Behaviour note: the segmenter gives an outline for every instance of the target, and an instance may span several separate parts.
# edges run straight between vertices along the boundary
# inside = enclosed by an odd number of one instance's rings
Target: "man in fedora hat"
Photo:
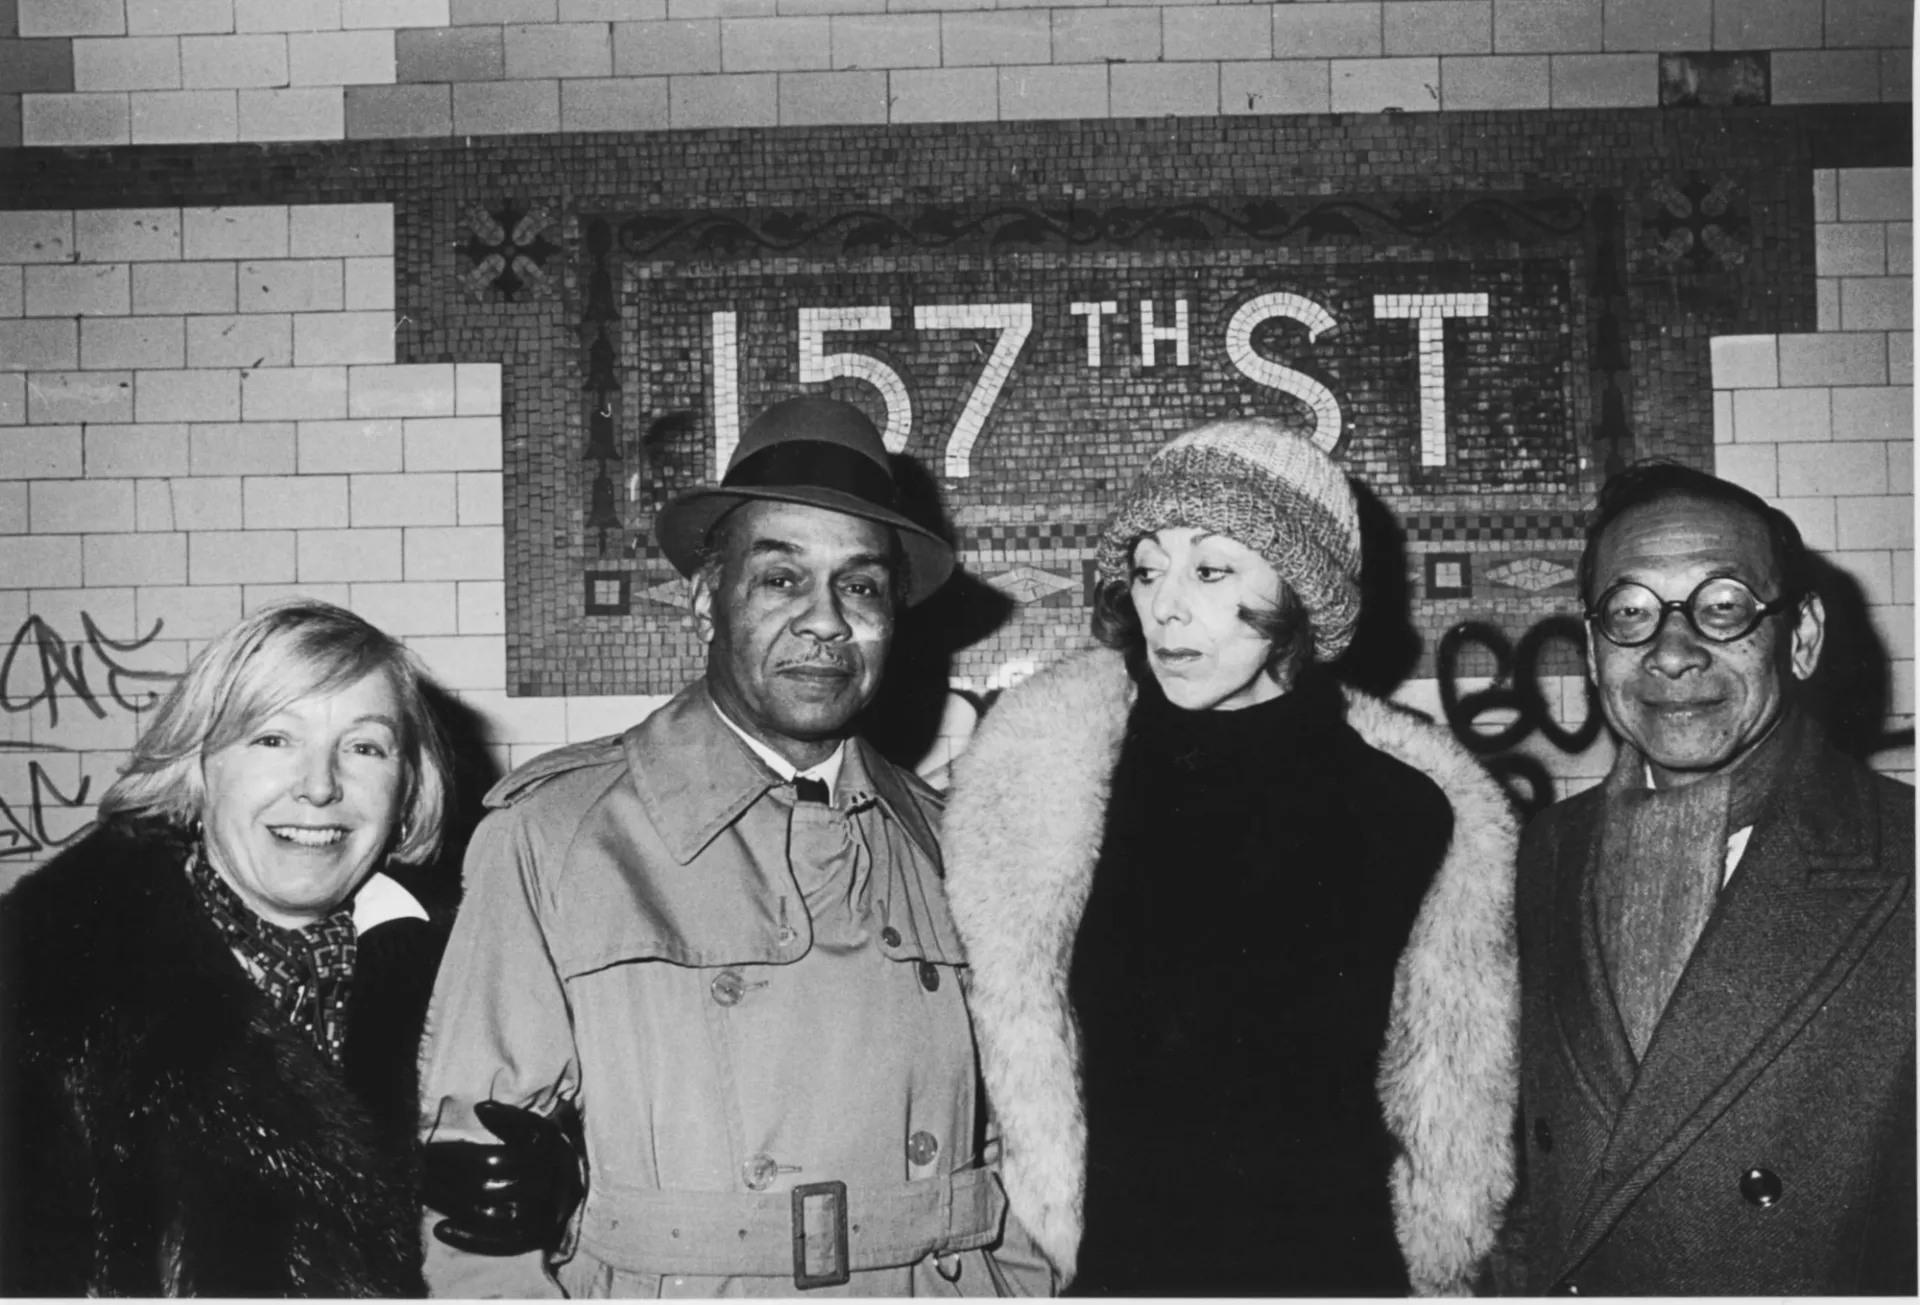
[[[1051,1280],[1019,1230],[1009,1227],[982,1117],[970,1024],[957,972],[963,958],[942,893],[937,794],[851,733],[851,721],[878,689],[899,611],[938,590],[954,566],[949,546],[899,512],[886,453],[874,427],[852,406],[818,397],[778,402],[747,427],[720,486],[687,494],[662,510],[656,534],[670,561],[691,580],[694,625],[709,649],[705,676],[625,734],[553,751],[500,782],[465,861],[465,899],[434,994],[421,1066],[429,1154],[497,1156],[486,1123],[543,1121],[577,1108],[584,1132],[585,1199],[555,1249],[507,1255],[460,1230],[429,1242],[428,1278],[435,1295],[785,1295],[821,1287],[864,1296],[1047,1290]]]

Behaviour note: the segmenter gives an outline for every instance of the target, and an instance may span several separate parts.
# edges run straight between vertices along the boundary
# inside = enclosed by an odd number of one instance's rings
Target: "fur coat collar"
[[[1067,999],[1068,962],[1100,850],[1109,790],[1135,692],[1119,654],[1098,650],[1057,665],[1002,696],[955,765],[952,798],[944,823],[949,901],[969,952],[972,1009],[990,1101],[1003,1135],[1003,1177],[1012,1208],[1063,1277],[1071,1281],[1081,1234],[1086,1145],[1075,1025]],[[1390,1177],[1397,1237],[1416,1293],[1465,1294],[1493,1243],[1514,1179],[1512,1124],[1517,1095],[1518,976],[1512,909],[1517,825],[1502,790],[1445,730],[1404,709],[1349,689],[1347,722],[1371,745],[1429,776],[1454,810],[1454,835],[1400,960],[1378,1084],[1381,1105],[1400,1150]]]
[[[393,920],[361,936],[342,1066],[336,1067],[274,1012],[205,917],[183,872],[185,846],[161,832],[110,826],[95,831],[0,900],[0,1209],[0,1287],[29,1294],[392,1296],[424,1294],[412,1155],[417,1115],[416,1047],[443,935],[425,920]]]

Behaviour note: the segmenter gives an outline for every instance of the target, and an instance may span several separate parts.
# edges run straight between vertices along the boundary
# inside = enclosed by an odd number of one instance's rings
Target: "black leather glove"
[[[433,1227],[434,1236],[451,1247],[478,1254],[502,1256],[557,1249],[584,1191],[582,1143],[579,1114],[571,1103],[562,1101],[549,1116],[499,1102],[480,1101],[473,1110],[478,1121],[502,1143],[498,1145],[455,1141],[429,1143],[424,1147],[423,1202],[445,1216]]]

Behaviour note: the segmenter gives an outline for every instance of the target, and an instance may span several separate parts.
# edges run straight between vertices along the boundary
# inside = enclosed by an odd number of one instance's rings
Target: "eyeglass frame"
[[[1769,617],[1791,609],[1798,598],[1788,592],[1771,601],[1761,601],[1751,585],[1735,576],[1722,575],[1705,577],[1683,600],[1663,600],[1650,586],[1638,581],[1620,580],[1603,591],[1596,603],[1584,612],[1585,619],[1610,643],[1620,648],[1641,648],[1658,639],[1670,615],[1677,611],[1683,615],[1689,628],[1700,638],[1718,646],[1733,644],[1751,636]],[[1737,634],[1724,637],[1715,636],[1702,629],[1693,610],[1693,601],[1710,585],[1723,582],[1736,583],[1759,603],[1752,622]],[[1607,630],[1603,617],[1603,609],[1607,599],[1625,587],[1639,587],[1653,597],[1659,608],[1651,631],[1641,640],[1626,642],[1616,638]]]

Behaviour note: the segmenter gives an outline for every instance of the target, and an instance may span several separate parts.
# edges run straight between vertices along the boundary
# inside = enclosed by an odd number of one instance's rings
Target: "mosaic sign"
[[[989,688],[1086,639],[1091,563],[1101,522],[1152,452],[1192,424],[1227,415],[1265,415],[1317,442],[1402,520],[1468,518],[1492,506],[1529,515],[1521,543],[1548,546],[1435,569],[1411,560],[1417,593],[1434,600],[1472,597],[1475,573],[1531,609],[1561,599],[1582,479],[1593,402],[1587,364],[1587,207],[1568,199],[1473,199],[1196,205],[1103,212],[1012,209],[586,216],[580,220],[581,390],[573,470],[582,510],[566,549],[575,570],[542,627],[568,629],[626,669],[608,678],[569,674],[519,685],[521,692],[670,692],[700,672],[704,655],[683,618],[687,589],[650,540],[654,515],[674,495],[720,476],[745,424],[766,405],[798,393],[827,393],[862,406],[910,468],[923,515],[954,538],[971,581],[994,588],[1011,609],[997,627],[952,653],[959,682]]]

